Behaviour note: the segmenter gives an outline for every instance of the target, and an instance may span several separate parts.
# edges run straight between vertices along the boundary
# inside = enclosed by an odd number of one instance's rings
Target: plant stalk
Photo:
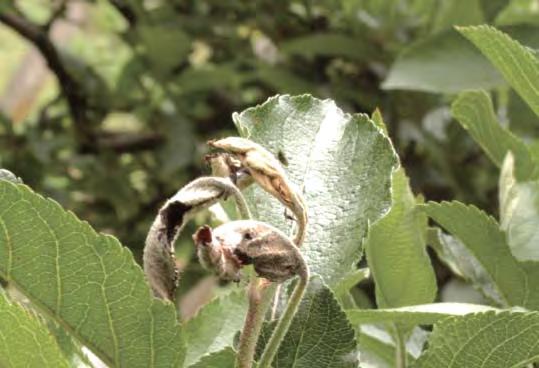
[[[300,279],[293,292],[288,302],[288,304],[281,318],[277,324],[269,341],[264,350],[259,362],[258,368],[270,368],[272,362],[283,339],[286,334],[307,287],[309,278],[309,270],[302,257],[301,259],[302,263],[302,268],[299,274]]]
[[[236,359],[236,368],[251,368],[254,361],[256,346],[262,327],[266,313],[270,306],[276,289],[276,285],[265,280],[257,278],[253,271],[249,285],[248,296],[249,304],[243,329],[240,338],[238,353]]]
[[[399,328],[395,324],[394,329],[395,345],[395,368],[406,368],[407,364],[406,363],[406,349],[404,337],[402,335]]]

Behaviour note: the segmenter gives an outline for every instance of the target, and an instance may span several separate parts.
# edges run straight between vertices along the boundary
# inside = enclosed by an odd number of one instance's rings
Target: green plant
[[[179,323],[172,303],[153,298],[140,270],[128,250],[112,237],[98,234],[51,200],[39,196],[7,172],[0,181],[0,274],[6,286],[0,302],[0,319],[7,326],[19,325],[23,328],[12,336],[0,329],[0,364],[11,366],[38,364],[54,366],[92,365],[82,351],[85,346],[109,366],[233,367],[238,356],[233,338],[242,327],[245,315],[257,317],[255,360],[278,367],[523,367],[539,361],[538,328],[539,293],[536,237],[538,180],[536,150],[499,123],[488,92],[464,91],[453,101],[452,114],[501,170],[499,185],[499,222],[475,206],[456,202],[426,202],[414,194],[389,138],[379,110],[371,115],[343,113],[331,100],[320,100],[307,95],[274,97],[262,104],[232,116],[240,135],[259,144],[281,160],[289,180],[301,194],[308,214],[305,241],[298,250],[313,275],[303,295],[303,284],[284,283],[277,299],[275,313],[264,313],[272,298],[262,298],[257,306],[243,289],[230,291],[203,307],[198,315],[184,324]],[[494,27],[459,27],[459,31],[479,48],[532,110],[539,114],[539,63],[532,52]],[[486,297],[484,305],[460,303],[436,303],[437,285],[427,247],[428,243],[453,273],[466,280]],[[288,203],[264,186],[250,185],[242,190],[254,219],[278,228],[284,237],[292,236],[297,226],[284,215],[281,203]],[[359,267],[363,246],[374,284],[377,309],[362,308],[353,287],[370,273]],[[278,299],[286,299],[292,287],[293,308],[282,310]],[[182,202],[198,210],[209,202]],[[203,242],[208,240],[207,227],[194,239]],[[224,196],[223,191],[209,196],[212,203]],[[444,228],[429,227],[427,216]],[[183,220],[174,224],[176,233],[184,226]],[[431,333],[420,325],[435,325]],[[278,346],[274,357],[266,351]]]

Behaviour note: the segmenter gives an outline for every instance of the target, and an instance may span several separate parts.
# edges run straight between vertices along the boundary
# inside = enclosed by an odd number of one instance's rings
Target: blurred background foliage
[[[377,107],[381,110],[416,195],[420,193],[428,200],[458,199],[466,203],[473,203],[493,214],[497,213],[497,170],[463,129],[450,117],[449,106],[456,93],[469,88],[485,88],[491,91],[500,119],[539,152],[538,127],[529,108],[513,93],[485,58],[454,29],[454,25],[494,24],[530,48],[539,48],[539,2],[535,0],[387,0],[292,1],[190,0],[3,0],[0,5],[0,166],[14,172],[37,191],[55,199],[99,230],[115,235],[140,258],[146,232],[160,204],[190,179],[208,171],[202,160],[206,139],[235,134],[230,114],[263,101],[272,95],[309,93],[321,98],[333,98],[345,111],[372,113]],[[193,247],[179,247],[180,260],[189,261]],[[199,277],[202,273],[194,263],[184,277]],[[442,284],[449,273],[438,265],[439,280]],[[179,243],[190,241],[188,234]]]

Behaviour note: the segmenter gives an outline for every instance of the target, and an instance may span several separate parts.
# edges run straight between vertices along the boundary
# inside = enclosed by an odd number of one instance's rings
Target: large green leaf
[[[539,180],[517,182],[514,174],[515,168],[513,156],[510,152],[505,159],[501,172],[499,185],[500,219],[501,228],[506,232],[508,244],[513,255],[520,261],[539,261]]]
[[[0,366],[5,368],[16,367],[42,367],[61,368],[70,366],[63,355],[54,338],[49,332],[45,324],[35,315],[18,305],[10,303],[7,299],[4,293],[0,291]]]
[[[238,331],[242,328],[247,310],[247,297],[244,292],[233,292],[225,296],[217,298],[202,308],[195,317],[185,323],[184,329],[186,335],[187,347],[186,364],[189,365],[193,364],[200,360],[204,355],[222,350],[224,348],[233,344],[234,337]]]
[[[528,104],[537,115],[539,115],[539,62],[533,52],[506,34],[490,26],[474,26],[458,28],[461,33],[478,47],[481,51],[492,63],[497,68],[507,81]]]
[[[121,246],[115,238],[97,233],[87,224],[79,221],[73,214],[65,211],[55,202],[44,198],[34,193],[27,187],[0,180],[0,276],[26,295],[34,305],[62,325],[111,367],[178,367],[182,365],[185,349],[182,332],[177,322],[173,305],[152,298],[140,267],[135,263],[130,252]]]
[[[202,357],[198,363],[189,366],[189,368],[235,368],[235,363],[236,353],[231,347],[227,347],[217,352],[211,353],[206,355]]]
[[[451,316],[459,316],[492,310],[493,308],[487,306],[481,305],[462,303],[434,303],[406,307],[386,309],[355,309],[346,311],[349,321],[353,324],[399,323],[409,325],[428,324],[432,324],[444,318]]]
[[[416,201],[410,188],[404,170],[401,168],[393,174],[392,191],[393,205],[389,213],[370,228],[366,244],[366,253],[369,266],[375,282],[376,300],[379,308],[391,308],[409,305],[429,303],[435,299],[437,289],[435,275],[426,249],[427,218],[423,211],[416,208]]]
[[[500,313],[490,312],[460,317],[451,317],[435,325],[434,330],[429,340],[428,350],[417,360],[416,368],[448,368],[452,367],[481,368],[513,368],[524,367],[528,364],[539,361],[539,312],[526,313],[505,311]]]
[[[453,235],[460,240],[481,266],[492,281],[497,293],[502,297],[501,302],[506,306],[521,306],[530,309],[539,309],[539,285],[536,281],[539,277],[539,264],[534,262],[519,262],[513,256],[507,244],[505,233],[499,227],[495,220],[474,206],[467,206],[458,202],[449,202],[437,203],[431,202],[425,206],[426,213]]]
[[[452,114],[482,148],[492,161],[500,168],[507,153],[510,151],[515,155],[517,162],[517,172],[519,180],[524,180],[534,175],[536,166],[528,149],[524,142],[514,135],[507,129],[501,126],[495,114],[491,100],[488,94],[483,91],[467,91],[460,94],[456,100],[452,103]]]
[[[323,284],[319,277],[312,277],[305,295],[288,331],[281,344],[273,362],[275,368],[293,367],[298,368],[326,367],[337,368],[357,368],[357,349],[354,329],[350,324],[331,290]],[[269,337],[274,324],[265,325],[263,333],[257,347],[258,354],[262,350]]]
[[[320,100],[307,95],[293,97],[285,95],[271,98],[263,104],[246,110],[240,114],[234,114],[233,118],[242,136],[248,137],[264,146],[277,156],[287,160],[286,170],[293,184],[302,190],[308,207],[309,221],[307,236],[302,251],[312,272],[321,275],[326,283],[333,287],[345,276],[354,270],[354,266],[361,257],[361,242],[366,233],[368,223],[375,223],[390,207],[390,183],[391,173],[397,162],[396,156],[389,140],[373,123],[367,116],[359,114],[352,115],[343,113],[331,100]],[[279,202],[257,187],[247,189],[246,194],[255,218],[272,224],[291,234],[292,223],[286,222],[283,208]]]

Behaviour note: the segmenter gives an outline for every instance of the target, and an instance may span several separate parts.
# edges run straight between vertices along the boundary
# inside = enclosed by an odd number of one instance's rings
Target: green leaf
[[[528,364],[539,361],[539,320],[539,312],[526,313],[505,311],[500,313],[490,312],[460,317],[451,317],[435,325],[434,330],[429,339],[429,346],[426,352],[419,358],[415,367],[420,368],[442,368],[457,367],[476,368],[524,367]]]
[[[361,268],[363,269],[358,269],[354,271],[346,276],[339,282],[338,286],[333,289],[339,300],[342,296],[347,295],[350,290],[359,283],[370,276],[370,270],[367,268]]]
[[[474,26],[458,28],[459,32],[471,41],[492,63],[497,68],[507,81],[527,103],[538,116],[539,114],[539,62],[532,51],[504,33],[490,26]]]
[[[491,100],[488,94],[483,91],[467,91],[460,94],[456,100],[452,103],[452,114],[482,148],[492,161],[500,168],[508,151],[514,152],[517,162],[517,175],[520,181],[535,175],[536,166],[526,145],[508,130],[501,126],[495,114]]]
[[[0,276],[15,286],[37,307],[59,323],[111,367],[178,367],[182,365],[185,351],[182,331],[176,320],[174,306],[151,297],[149,288],[144,279],[144,275],[128,250],[122,247],[114,237],[98,234],[86,223],[81,222],[71,213],[65,211],[55,202],[35,194],[26,186],[0,181]]]
[[[336,286],[341,278],[352,272],[361,257],[361,242],[366,233],[368,223],[374,223],[390,208],[390,175],[397,162],[395,153],[389,140],[366,115],[358,114],[345,114],[331,100],[320,100],[307,95],[293,97],[285,95],[271,98],[263,104],[246,110],[240,114],[234,114],[233,118],[241,135],[258,142],[277,156],[285,157],[289,164],[285,168],[292,183],[302,190],[308,207],[309,223],[307,236],[302,252],[312,272],[320,274],[331,287]],[[284,210],[280,203],[263,191],[253,186],[245,192],[255,218],[272,224],[290,234],[293,223],[285,221]]]
[[[50,333],[44,323],[35,315],[16,304],[10,303],[3,292],[0,292],[0,333],[0,366],[5,368],[14,367],[49,367],[53,368],[70,366],[63,355],[54,338]]]
[[[232,346],[235,334],[242,328],[247,310],[247,297],[244,292],[233,292],[225,296],[217,298],[202,308],[195,317],[186,322],[184,328],[186,336],[187,346],[186,364],[191,365],[197,362],[206,354],[217,352],[228,346]]]
[[[320,278],[315,276],[311,278],[307,291],[287,333],[280,346],[273,363],[275,367],[318,368],[330,367],[335,368],[357,368],[357,349],[354,331],[330,289],[324,285]],[[259,345],[257,350],[261,351],[263,347]]]
[[[392,191],[393,205],[389,213],[370,228],[366,244],[367,261],[374,279],[377,305],[382,308],[388,308],[427,303],[432,302],[436,295],[437,287],[434,272],[426,249],[427,218],[423,211],[416,209],[416,202],[403,169],[399,168],[393,175]]]
[[[235,363],[236,353],[231,347],[227,347],[217,352],[211,353],[206,355],[202,357],[198,363],[189,366],[189,368],[235,368]]]
[[[382,85],[384,89],[414,90],[437,93],[456,93],[466,89],[482,88],[489,89],[503,84],[503,80],[499,73],[495,70],[481,54],[463,40],[455,30],[448,30],[419,41],[403,51],[392,65],[388,75]]]
[[[500,218],[501,228],[506,232],[508,244],[513,255],[520,261],[539,261],[539,247],[537,246],[539,239],[539,180],[518,182],[514,176],[514,161],[513,156],[510,152],[505,159],[501,172],[499,186]]]
[[[341,56],[348,57],[355,60],[366,60],[367,55],[373,55],[372,46],[362,37],[357,38],[342,34],[334,33],[320,33],[294,38],[280,44],[280,49],[284,52],[290,54],[296,54],[308,57],[321,56]]]
[[[498,25],[529,24],[534,25],[539,25],[539,9],[535,0],[510,0],[504,9],[497,15],[495,22]]]
[[[462,303],[434,303],[406,307],[387,309],[355,309],[346,311],[349,321],[353,324],[399,323],[407,325],[426,325],[435,323],[444,318],[451,316],[461,316],[473,313],[482,312],[493,310],[492,307],[481,305]]]
[[[539,309],[539,285],[536,281],[539,277],[539,264],[534,262],[518,262],[511,253],[506,241],[505,233],[499,227],[495,220],[474,206],[467,206],[458,202],[447,202],[437,203],[431,202],[424,206],[428,215],[453,235],[460,240],[481,266],[492,281],[496,291],[502,298],[501,302],[503,306],[520,306],[530,309]]]

